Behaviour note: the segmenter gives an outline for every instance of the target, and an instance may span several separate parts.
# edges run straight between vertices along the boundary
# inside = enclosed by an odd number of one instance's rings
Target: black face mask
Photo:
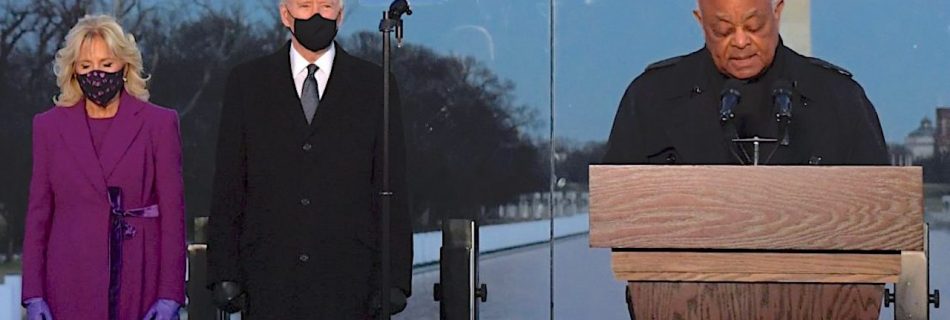
[[[292,33],[299,43],[309,50],[314,51],[319,51],[328,47],[334,39],[337,33],[337,25],[336,20],[330,20],[323,17],[318,13],[306,20],[294,18],[294,30]]]
[[[77,76],[78,83],[85,97],[100,107],[106,108],[108,103],[117,95],[121,92],[124,87],[124,69],[111,73],[99,70],[95,70],[85,74]]]

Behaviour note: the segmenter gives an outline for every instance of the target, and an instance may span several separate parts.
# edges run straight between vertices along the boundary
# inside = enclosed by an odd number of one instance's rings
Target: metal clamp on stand
[[[760,155],[761,143],[774,143],[780,140],[769,138],[763,138],[756,136],[752,138],[740,138],[732,139],[732,142],[739,144],[744,143],[751,143],[753,146],[753,150],[752,165],[756,166],[760,165]],[[771,156],[774,155],[774,148],[773,153],[769,155],[765,162],[767,163],[771,160]],[[745,154],[744,148],[740,150]]]
[[[901,253],[901,272],[899,278],[899,282],[894,285],[895,293],[885,289],[884,306],[889,307],[892,302],[896,305],[894,316],[896,320],[917,319],[929,319],[930,304],[936,308],[940,308],[940,290],[935,290],[931,293],[929,285],[929,224],[924,224],[924,251],[906,251]]]
[[[440,282],[434,285],[434,300],[440,302],[440,319],[456,320],[461,319],[478,319],[478,314],[477,310],[478,300],[486,303],[488,295],[487,285],[479,284],[478,273],[478,227],[475,221],[464,219],[454,219],[444,222],[442,230],[442,246],[440,252]]]

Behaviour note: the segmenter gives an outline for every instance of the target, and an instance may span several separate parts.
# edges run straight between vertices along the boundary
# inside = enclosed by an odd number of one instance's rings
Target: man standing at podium
[[[630,84],[623,97],[616,115],[603,162],[607,164],[697,164],[886,165],[889,158],[877,114],[860,85],[853,80],[849,72],[826,61],[801,55],[783,45],[778,29],[784,0],[699,0],[694,15],[704,32],[705,46],[695,52],[653,63]]]
[[[853,80],[849,72],[826,61],[800,55],[783,44],[778,31],[784,0],[699,0],[694,15],[704,32],[705,46],[695,52],[653,63],[630,84],[623,97],[614,121],[604,162],[616,164],[772,164],[864,165],[888,164],[886,147],[877,114],[860,85]],[[761,139],[758,149],[750,140]]]

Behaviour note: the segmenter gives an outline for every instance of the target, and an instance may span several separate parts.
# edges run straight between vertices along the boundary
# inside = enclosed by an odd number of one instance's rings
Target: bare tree
[[[8,65],[8,62],[13,51],[24,37],[31,29],[27,23],[30,19],[32,15],[29,7],[21,3],[17,3],[7,0],[1,7],[4,14],[0,18],[0,77],[2,77],[4,71]]]
[[[185,104],[179,108],[180,115],[184,117],[189,115],[199,104],[200,100],[205,94],[214,77],[215,72],[222,68],[222,64],[232,60],[233,56],[249,43],[249,33],[252,29],[245,19],[246,13],[243,6],[239,4],[231,5],[223,10],[214,8],[208,0],[194,0],[193,5],[200,10],[201,21],[197,26],[207,33],[205,38],[199,40],[200,45],[186,49],[196,49],[201,50],[202,63],[198,65],[200,69],[196,71],[200,74],[199,81]],[[185,48],[175,48],[180,50]]]
[[[538,123],[538,117],[532,108],[514,103],[514,83],[500,78],[483,64],[471,57],[443,55],[421,45],[407,44],[393,56],[393,72],[398,81],[407,142],[407,166],[416,231],[434,227],[427,215],[432,215],[435,219],[459,217],[479,218],[482,207],[489,207],[516,201],[520,194],[543,191],[549,176],[545,165],[544,144],[536,143],[526,132]],[[341,40],[349,53],[371,61],[378,61],[381,56],[381,37],[375,32],[362,32]]]

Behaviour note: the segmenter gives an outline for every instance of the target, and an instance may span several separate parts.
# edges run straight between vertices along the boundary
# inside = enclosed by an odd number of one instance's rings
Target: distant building
[[[913,165],[913,157],[909,150],[904,145],[898,144],[892,144],[888,146],[888,150],[890,158],[891,165],[896,166],[909,166]]]
[[[936,152],[943,154],[950,153],[950,107],[945,106],[936,108],[936,121],[935,144]]]
[[[906,136],[904,145],[912,157],[914,161],[933,157],[935,145],[935,135],[936,131],[930,119],[925,117],[921,122],[920,126]]]

